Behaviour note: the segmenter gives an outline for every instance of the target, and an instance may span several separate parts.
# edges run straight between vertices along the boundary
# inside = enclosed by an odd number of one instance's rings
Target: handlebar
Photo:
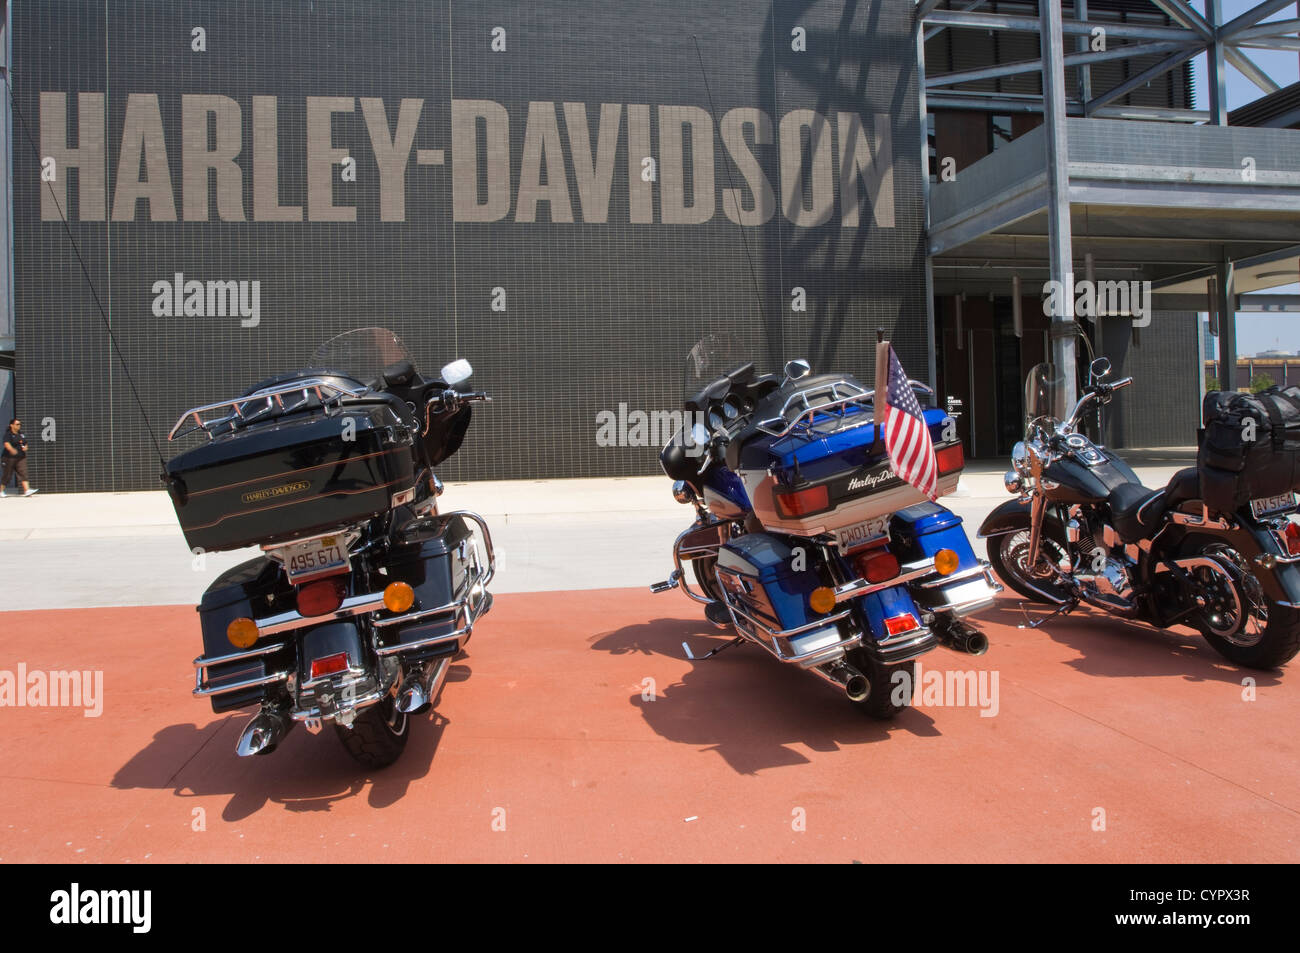
[[[449,389],[443,391],[429,401],[431,407],[440,412],[451,412],[457,410],[461,405],[476,401],[489,402],[493,399],[484,392],[470,392],[462,393]]]
[[[1134,379],[1130,376],[1118,380],[1112,384],[1104,384],[1090,385],[1084,395],[1080,397],[1070,414],[1065,425],[1065,430],[1073,430],[1082,412],[1091,401],[1097,399],[1108,401],[1114,392],[1132,384]]]

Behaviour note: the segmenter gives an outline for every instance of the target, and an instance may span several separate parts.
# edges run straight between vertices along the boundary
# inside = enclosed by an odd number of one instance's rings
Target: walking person
[[[22,496],[30,496],[36,493],[36,489],[31,488],[28,481],[27,462],[27,445],[26,438],[21,429],[21,421],[17,418],[12,418],[4,434],[3,445],[3,478],[0,482],[0,497],[7,497],[7,488],[11,479],[16,475],[22,489]]]

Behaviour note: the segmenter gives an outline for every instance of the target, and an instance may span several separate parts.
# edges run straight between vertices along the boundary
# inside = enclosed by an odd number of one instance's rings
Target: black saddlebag
[[[1300,387],[1281,388],[1276,386],[1256,394],[1211,391],[1203,400],[1204,428],[1199,432],[1198,465],[1202,495],[1209,508],[1230,514],[1253,500],[1275,497],[1300,488]]]
[[[257,703],[263,696],[266,687],[254,683],[267,676],[272,664],[285,661],[266,655],[248,657],[227,639],[227,628],[230,622],[239,617],[253,618],[270,613],[268,598],[273,592],[280,574],[280,565],[260,556],[233,567],[220,575],[205,591],[197,608],[200,619],[203,643],[203,659],[209,664],[205,671],[205,683],[202,687],[210,692],[209,697],[214,712],[219,713]],[[233,660],[220,662],[228,655]]]
[[[269,544],[364,521],[392,508],[394,495],[414,489],[413,432],[385,402],[350,405],[331,415],[319,412],[280,419],[272,423],[226,434],[171,459],[164,476],[189,548],[219,552],[256,544]]]

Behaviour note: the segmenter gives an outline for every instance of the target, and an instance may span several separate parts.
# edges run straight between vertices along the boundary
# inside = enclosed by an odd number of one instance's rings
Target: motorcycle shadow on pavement
[[[715,629],[703,621],[663,618],[592,636],[591,649],[617,655],[646,655],[646,669],[634,679],[654,678],[653,700],[648,692],[635,692],[629,699],[656,733],[668,740],[717,752],[736,773],[753,776],[763,769],[810,763],[810,759],[791,745],[803,745],[817,752],[835,753],[848,746],[884,741],[892,731],[904,730],[919,736],[939,736],[934,720],[918,709],[908,708],[890,722],[874,720],[816,676],[775,660],[759,646],[746,644],[730,647],[711,659],[699,657],[730,640],[734,633]],[[657,656],[685,661],[692,667],[677,681],[661,674],[654,663]],[[695,660],[687,659],[682,643],[687,642]]]
[[[1217,654],[1196,630],[1182,626],[1164,630],[1081,606],[1072,613],[1049,620],[1036,630],[1015,628],[1028,619],[1036,622],[1050,613],[1053,608],[1003,596],[992,607],[979,613],[978,620],[1010,627],[1016,639],[1047,638],[1080,654],[1064,663],[1084,675],[1099,677],[1160,677],[1179,676],[1188,681],[1224,682],[1240,686],[1243,677],[1251,676],[1259,688],[1282,684],[1275,673],[1237,667]]]
[[[410,785],[428,773],[449,720],[438,714],[436,703],[433,709],[412,719],[406,749],[395,763],[372,774],[352,759],[335,737],[331,726],[314,736],[297,725],[272,753],[240,759],[234,749],[241,729],[256,710],[252,708],[216,716],[208,724],[179,723],[160,729],[149,744],[118,769],[111,782],[114,788],[171,789],[178,798],[229,797],[221,812],[222,821],[242,821],[274,802],[290,812],[328,812],[335,803],[367,793],[369,807],[379,809],[393,805],[405,796]],[[470,678],[470,667],[463,660],[450,666],[442,698],[450,685]]]

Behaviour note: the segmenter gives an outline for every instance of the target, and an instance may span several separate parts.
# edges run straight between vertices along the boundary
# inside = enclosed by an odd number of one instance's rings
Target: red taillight
[[[778,511],[782,517],[797,517],[821,511],[829,508],[829,490],[827,484],[794,492],[776,493],[775,498]]]
[[[964,455],[962,443],[958,442],[950,446],[936,451],[936,462],[939,474],[948,474],[963,469],[964,465]]]
[[[913,630],[918,628],[918,624],[914,616],[910,613],[905,613],[900,615],[885,619],[885,625],[889,635],[895,635]]]
[[[878,549],[855,557],[854,564],[860,576],[870,583],[880,583],[897,576],[900,570],[897,558],[886,549]]]
[[[311,679],[315,680],[322,677],[344,671],[348,668],[348,657],[346,651],[313,660],[310,667]]]
[[[326,579],[304,585],[299,588],[297,598],[298,613],[303,616],[317,616],[329,614],[338,609],[344,597],[345,589],[342,583],[336,579]]]
[[[1300,525],[1294,522],[1289,521],[1286,526],[1284,532],[1289,556],[1300,554]]]

